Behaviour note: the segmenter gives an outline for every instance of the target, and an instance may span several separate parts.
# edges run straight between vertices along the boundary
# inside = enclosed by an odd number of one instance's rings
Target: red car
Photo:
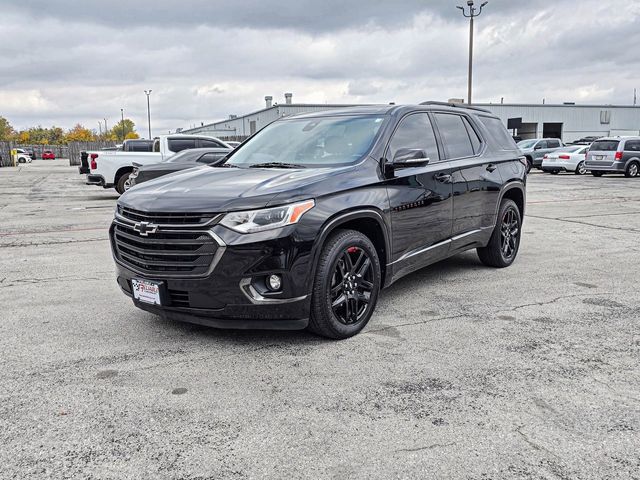
[[[53,160],[55,159],[55,155],[53,152],[49,150],[45,150],[42,154],[42,159],[44,160],[48,159]]]

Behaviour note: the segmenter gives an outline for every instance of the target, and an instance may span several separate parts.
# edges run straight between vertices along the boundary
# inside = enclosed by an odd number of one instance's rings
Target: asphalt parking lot
[[[527,213],[519,258],[511,268],[499,271],[483,267],[473,252],[464,254],[408,276],[382,293],[376,314],[363,333],[343,342],[327,341],[303,332],[221,331],[165,321],[135,308],[117,288],[107,235],[117,193],[84,184],[76,168],[59,159],[0,170],[0,456],[1,478],[324,478],[579,479],[640,478],[640,178],[532,174],[529,179]]]

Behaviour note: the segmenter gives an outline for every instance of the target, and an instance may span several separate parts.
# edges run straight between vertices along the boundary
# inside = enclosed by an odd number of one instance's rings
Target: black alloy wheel
[[[345,339],[358,333],[366,326],[374,311],[381,285],[381,267],[376,248],[368,237],[362,233],[354,230],[338,230],[327,239],[320,254],[314,280],[311,304],[311,312],[308,329],[316,334],[335,339]]]
[[[331,299],[333,313],[341,324],[348,325],[357,323],[367,311],[371,298],[373,287],[373,271],[371,267],[372,262],[365,250],[356,246],[351,246],[344,250],[335,265],[331,283]]]
[[[519,250],[522,230],[522,219],[520,211],[514,201],[510,199],[504,199],[501,204],[498,216],[498,220],[491,237],[486,247],[482,247],[477,249],[478,256],[483,264],[498,268],[508,267],[514,262]]]

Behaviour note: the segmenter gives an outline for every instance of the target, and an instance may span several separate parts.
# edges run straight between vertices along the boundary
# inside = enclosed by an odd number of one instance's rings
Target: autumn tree
[[[65,142],[71,142],[75,141],[82,142],[89,142],[95,140],[95,136],[93,132],[80,124],[77,124],[65,134],[64,138]]]
[[[13,140],[16,134],[15,130],[13,128],[9,122],[4,117],[0,116],[0,141],[8,141]]]
[[[108,134],[109,138],[115,141],[123,141],[123,139],[132,138],[139,138],[138,134],[135,131],[135,123],[131,120],[125,117],[124,121],[120,121],[112,127]],[[130,134],[136,135],[131,137]]]

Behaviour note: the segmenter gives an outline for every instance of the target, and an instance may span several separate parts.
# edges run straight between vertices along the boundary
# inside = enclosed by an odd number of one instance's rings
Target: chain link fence
[[[46,150],[52,151],[57,158],[68,158],[71,166],[80,165],[80,152],[84,150],[99,150],[106,147],[115,147],[115,143],[108,141],[99,141],[95,142],[72,142],[67,145],[28,145],[18,144],[14,142],[0,142],[0,167],[13,166],[13,161],[11,157],[11,150],[17,148],[33,151],[36,159],[42,158],[42,152]]]

